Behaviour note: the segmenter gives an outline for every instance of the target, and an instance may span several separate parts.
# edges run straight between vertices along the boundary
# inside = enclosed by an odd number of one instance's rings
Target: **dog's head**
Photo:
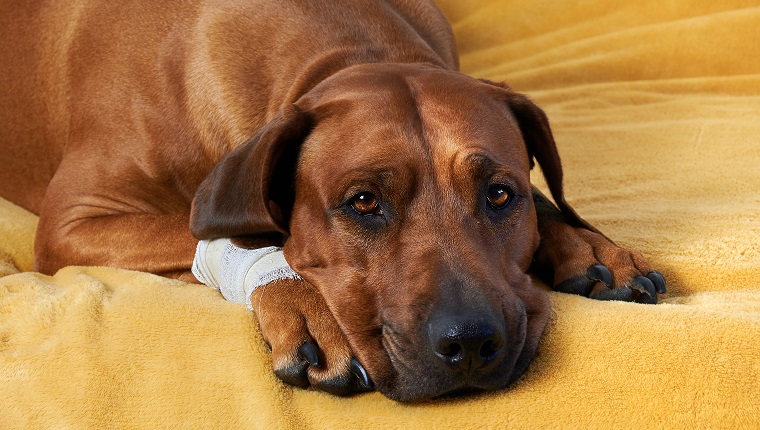
[[[556,202],[570,216],[575,216],[563,200],[560,162],[545,114],[525,97],[505,87],[452,72],[419,65],[364,65],[347,69],[316,86],[291,107],[287,107],[252,139],[224,158],[198,190],[193,210],[192,230],[199,238],[234,237],[283,242],[288,263],[320,291],[353,349],[381,392],[396,400],[419,400],[458,391],[503,388],[520,376],[531,361],[549,316],[546,293],[533,287],[527,273],[539,241],[529,173],[534,157],[541,166]]]

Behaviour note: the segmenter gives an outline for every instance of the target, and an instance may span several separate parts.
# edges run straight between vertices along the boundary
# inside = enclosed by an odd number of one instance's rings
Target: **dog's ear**
[[[219,162],[198,188],[192,203],[190,223],[191,232],[197,239],[210,239],[226,237],[263,245],[280,245],[288,235],[288,225],[294,197],[294,185],[296,165],[300,146],[312,128],[312,121],[309,115],[294,106],[287,106],[249,140],[232,151]]]
[[[507,104],[517,121],[528,151],[532,169],[534,157],[540,166],[555,203],[570,223],[593,231],[597,231],[594,227],[580,217],[570,205],[565,200],[563,188],[563,173],[560,159],[549,123],[546,114],[526,96],[512,91],[507,88],[508,92]]]

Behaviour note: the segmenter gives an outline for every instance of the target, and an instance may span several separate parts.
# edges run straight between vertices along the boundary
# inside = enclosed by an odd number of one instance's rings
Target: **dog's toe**
[[[657,293],[662,294],[667,293],[666,286],[666,279],[661,273],[656,271],[652,271],[646,275],[653,283],[655,287]]]
[[[275,375],[284,382],[291,385],[304,388],[310,385],[307,374],[309,363],[304,360],[302,361],[294,361],[276,368],[274,370]]]
[[[641,276],[637,276],[627,284],[616,288],[606,288],[597,290],[588,296],[598,300],[607,300],[626,301],[647,304],[657,304],[658,298],[654,283],[648,278]]]
[[[630,282],[630,288],[635,291],[639,293],[636,301],[643,303],[657,303],[657,294],[654,283],[648,278],[643,276],[637,276]]]
[[[589,297],[598,300],[630,301],[633,301],[633,290],[627,286],[616,288],[608,288],[600,290],[589,295]]]
[[[347,369],[343,362],[334,376],[314,374],[310,376],[311,385],[316,389],[336,395],[345,396],[359,392],[370,391],[374,388],[373,384],[366,371],[356,358],[350,358]]]
[[[588,268],[586,274],[574,277],[561,282],[553,288],[557,291],[586,296],[590,296],[595,286],[600,282],[607,287],[612,287],[612,274],[606,266],[600,264],[596,264]]]

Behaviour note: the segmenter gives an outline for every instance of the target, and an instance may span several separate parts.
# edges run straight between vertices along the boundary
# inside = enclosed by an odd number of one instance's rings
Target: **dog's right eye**
[[[381,215],[382,213],[377,196],[369,192],[361,192],[351,198],[350,203],[352,208],[360,215]]]

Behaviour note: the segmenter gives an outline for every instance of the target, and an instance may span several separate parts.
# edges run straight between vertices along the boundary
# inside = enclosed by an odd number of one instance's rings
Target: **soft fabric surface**
[[[478,77],[507,81],[517,90],[529,93],[550,116],[565,165],[567,198],[582,215],[619,243],[639,249],[667,276],[669,292],[657,306],[596,301],[552,292],[553,316],[537,357],[524,378],[507,391],[417,405],[398,404],[375,392],[346,399],[285,386],[271,374],[269,356],[246,306],[226,302],[216,291],[147,274],[107,268],[66,267],[53,277],[31,273],[35,217],[7,202],[0,203],[0,428],[328,428],[614,428],[760,428],[760,87],[760,9],[742,1],[703,2],[698,0],[539,2],[504,0],[441,0],[441,6],[452,21],[459,40],[463,70]]]

